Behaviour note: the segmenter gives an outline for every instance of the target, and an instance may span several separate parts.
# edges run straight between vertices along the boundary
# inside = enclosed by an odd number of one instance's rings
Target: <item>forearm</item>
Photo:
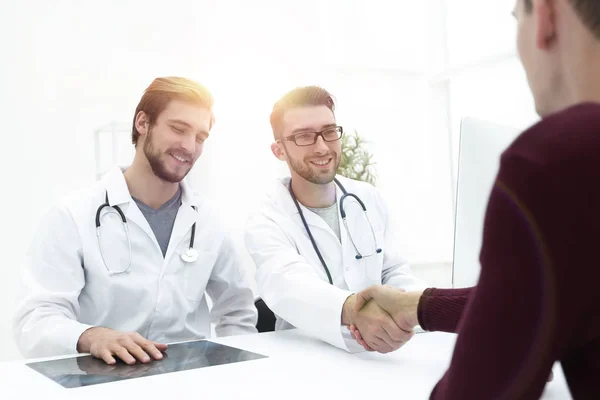
[[[300,274],[290,277],[288,273],[271,270],[269,271],[258,269],[257,274],[258,291],[261,297],[276,315],[297,328],[301,329],[322,340],[339,348],[347,350],[341,333],[343,306],[345,302],[352,293],[333,286],[321,280],[317,276]]]
[[[254,302],[255,296],[251,287],[250,279],[239,250],[230,236],[226,235],[219,250],[219,255],[207,286],[207,292],[213,302],[211,313],[211,319],[216,324],[215,331],[218,336],[227,336],[256,333],[257,311]]]
[[[321,267],[316,269],[299,253],[295,245],[281,228],[268,218],[260,217],[246,229],[245,241],[247,249],[256,264],[256,279],[258,294],[276,315],[290,324],[320,339],[341,349],[348,350],[341,332],[342,305],[352,293],[329,284]]]
[[[474,288],[456,289],[443,289],[429,288],[424,291],[419,301],[417,314],[419,324],[424,330],[431,331],[438,331],[456,333],[460,321],[469,298],[474,291]]]
[[[208,287],[208,292],[213,301],[213,307],[211,311],[211,318],[216,325],[215,331],[218,337],[256,333],[257,312],[254,303],[254,296],[250,287],[237,282],[210,281]]]
[[[77,353],[77,343],[81,334],[91,326],[78,322],[80,312],[79,297],[85,285],[85,278],[83,266],[81,239],[74,222],[66,208],[53,207],[42,219],[25,258],[25,266],[22,273],[13,322],[13,335],[22,354],[26,357],[42,357]]]
[[[13,316],[13,335],[16,343],[22,355],[27,358],[52,356],[78,353],[77,345],[80,335],[92,326],[78,321],[79,309],[78,296],[80,292],[77,283],[62,279],[63,287],[57,287],[48,284],[46,280],[38,279],[26,270],[24,276],[17,301],[15,312]]]
[[[14,337],[17,344],[22,355],[27,358],[32,358],[54,356],[66,354],[74,354],[78,352],[77,346],[79,339],[83,332],[92,327],[89,325],[80,323],[63,315],[41,315],[39,307],[37,310],[25,317],[15,321],[14,330]]]
[[[219,337],[249,334],[257,333],[256,325],[257,315],[256,310],[252,304],[252,308],[248,307],[230,312],[220,318],[218,323],[215,328],[216,335]]]

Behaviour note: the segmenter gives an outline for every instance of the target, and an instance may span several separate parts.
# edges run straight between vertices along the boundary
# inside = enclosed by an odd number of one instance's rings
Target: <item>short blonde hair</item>
[[[270,121],[274,137],[277,141],[282,135],[283,123],[283,119],[287,111],[295,108],[311,106],[325,106],[331,110],[335,115],[335,104],[334,97],[326,90],[317,86],[305,86],[296,88],[287,93],[275,103],[270,117]]]
[[[168,105],[170,101],[174,99],[186,101],[197,104],[207,108],[211,113],[211,117],[210,128],[214,123],[214,115],[212,111],[214,102],[213,96],[206,87],[194,81],[180,77],[160,77],[155,79],[146,89],[135,111],[132,132],[132,142],[136,147],[140,134],[135,127],[135,119],[139,112],[143,111],[147,116],[149,124],[154,123],[160,114]]]

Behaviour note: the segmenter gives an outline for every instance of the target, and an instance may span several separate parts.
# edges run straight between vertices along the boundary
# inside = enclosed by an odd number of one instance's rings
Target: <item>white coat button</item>
[[[349,269],[348,265],[346,268],[345,266],[345,270],[348,271]]]

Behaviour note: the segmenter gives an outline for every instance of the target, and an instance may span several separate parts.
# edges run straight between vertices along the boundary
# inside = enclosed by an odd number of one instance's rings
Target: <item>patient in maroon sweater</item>
[[[597,288],[600,277],[600,266],[597,260],[600,237],[600,103],[588,103],[575,106],[547,118],[520,136],[502,155],[499,173],[488,204],[480,259],[482,268],[477,288],[463,289],[428,289],[423,292],[403,293],[391,288],[373,287],[359,294],[361,304],[372,299],[389,312],[401,329],[410,330],[418,324],[425,330],[459,333],[450,368],[433,392],[432,399],[535,399],[540,397],[554,362],[560,360],[573,398],[600,399],[600,292]]]
[[[501,157],[500,169],[489,200],[484,226],[483,244],[480,255],[481,273],[477,287],[466,289],[428,289],[423,292],[403,293],[391,288],[374,286],[358,294],[357,308],[369,301],[375,301],[391,315],[399,327],[409,332],[418,323],[425,329],[459,333],[449,369],[432,393],[431,399],[535,399],[540,398],[554,362],[561,362],[570,391],[575,399],[600,399],[600,261],[600,37],[600,0],[518,0],[515,11],[519,24],[518,47],[542,121],[520,135]],[[362,345],[369,348],[355,329],[351,327]]]
[[[597,288],[600,277],[598,254],[600,235],[600,104],[582,104],[547,118],[519,137],[502,156],[500,171],[491,195],[486,216],[482,249],[480,258],[482,269],[477,288],[461,290],[427,289],[418,304],[418,321],[424,329],[460,333],[450,369],[436,388],[434,398],[470,399],[504,398],[508,399],[539,398],[553,363],[560,360],[572,394],[576,398],[600,399],[600,292]]]

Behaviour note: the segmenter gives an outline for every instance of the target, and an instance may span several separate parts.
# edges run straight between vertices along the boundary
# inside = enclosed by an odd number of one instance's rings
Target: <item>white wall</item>
[[[399,223],[404,253],[415,264],[443,266],[416,271],[431,276],[433,270],[441,272],[435,282],[445,282],[452,256],[453,207],[452,202],[452,143],[459,115],[486,113],[489,105],[501,105],[503,111],[488,116],[501,119],[532,107],[517,66],[511,66],[504,82],[481,89],[491,73],[484,69],[472,74],[464,65],[495,54],[495,49],[512,52],[511,24],[500,23],[492,33],[484,28],[497,19],[497,0],[425,0],[313,0],[293,1],[271,0],[172,0],[167,3],[143,1],[14,0],[3,2],[0,17],[0,67],[3,155],[0,159],[0,172],[5,189],[0,201],[5,215],[0,230],[0,251],[4,255],[0,285],[0,360],[19,357],[9,334],[15,286],[30,237],[42,213],[62,193],[95,179],[93,131],[113,121],[129,125],[143,89],[157,76],[182,75],[206,84],[216,97],[217,124],[191,177],[193,185],[214,197],[228,210],[232,225],[240,231],[246,214],[274,177],[282,175],[286,170],[270,153],[271,134],[268,119],[273,102],[287,90],[303,84],[322,84],[338,98],[338,121],[348,129],[356,128],[371,144],[377,163],[380,187]],[[471,7],[484,14],[485,23],[471,18],[465,10]],[[474,48],[468,43],[477,35],[479,42]],[[518,91],[520,100],[514,103],[512,89]],[[469,27],[482,31],[468,36]],[[491,72],[502,75],[506,70]]]

